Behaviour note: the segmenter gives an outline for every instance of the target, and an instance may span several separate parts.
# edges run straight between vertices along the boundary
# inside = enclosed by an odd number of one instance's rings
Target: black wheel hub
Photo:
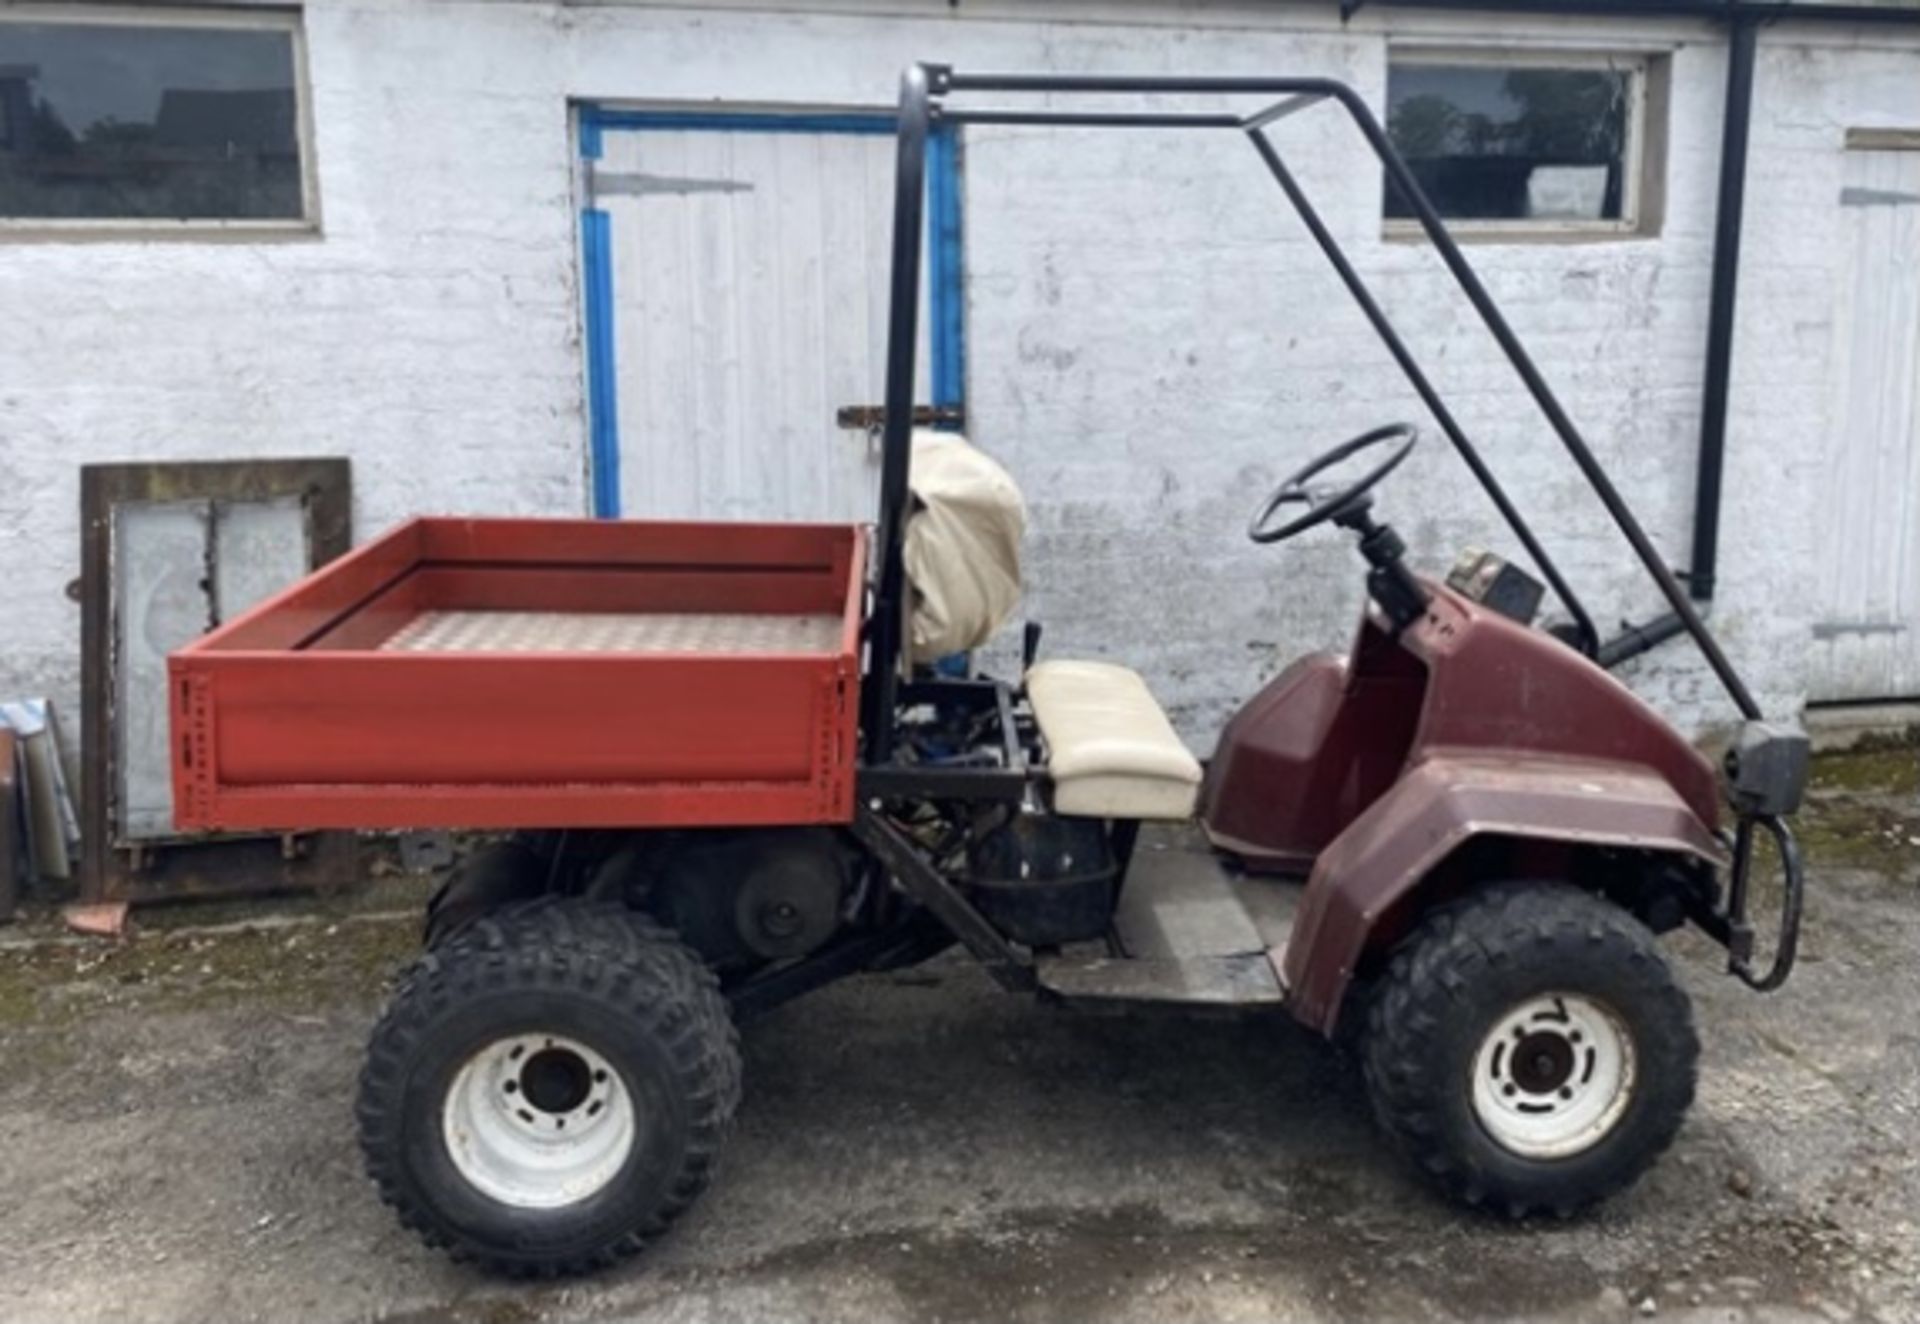
[[[588,1065],[575,1053],[556,1048],[546,1048],[528,1058],[519,1075],[520,1093],[529,1105],[549,1114],[571,1113],[583,1105],[591,1092],[592,1078]]]
[[[1510,1065],[1511,1080],[1525,1092],[1531,1094],[1551,1094],[1566,1083],[1573,1073],[1575,1065],[1575,1050],[1565,1037],[1555,1032],[1537,1031],[1527,1035],[1515,1045]]]
[[[800,912],[794,905],[786,901],[761,906],[758,916],[760,934],[765,938],[778,943],[790,939],[800,932],[804,922]]]

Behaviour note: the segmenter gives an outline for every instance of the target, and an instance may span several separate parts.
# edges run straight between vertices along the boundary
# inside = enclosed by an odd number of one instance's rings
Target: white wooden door
[[[632,126],[602,129],[599,158],[590,164],[591,207],[605,213],[606,293],[611,302],[611,372],[618,423],[618,514],[625,516],[727,519],[871,520],[875,509],[879,455],[865,432],[836,426],[838,408],[882,401],[894,189],[894,138],[883,122],[879,132],[779,127],[677,127],[671,116],[658,126],[639,117]],[[927,296],[924,270],[917,401],[929,400]]]
[[[1920,150],[1849,150],[1846,159],[1840,240],[1846,249],[1836,312],[1834,434],[1830,446],[1820,550],[1819,599],[1810,669],[1809,697],[1815,702],[1920,697]]]

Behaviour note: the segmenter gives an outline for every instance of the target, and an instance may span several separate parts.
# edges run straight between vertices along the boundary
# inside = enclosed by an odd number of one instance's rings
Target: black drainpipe
[[[1729,16],[1729,41],[1699,447],[1697,457],[1691,562],[1685,577],[1692,599],[1704,603],[1712,600],[1715,590],[1736,300],[1744,213],[1744,194],[1758,25],[1752,15]],[[1609,670],[1683,632],[1679,618],[1670,613],[1637,626],[1623,623],[1622,633],[1603,643],[1595,659]]]
[[[1714,596],[1736,299],[1744,210],[1744,192],[1756,50],[1756,20],[1742,15],[1731,19],[1714,248],[1709,305],[1704,388],[1695,498],[1692,557],[1686,578],[1693,598],[1704,603]]]

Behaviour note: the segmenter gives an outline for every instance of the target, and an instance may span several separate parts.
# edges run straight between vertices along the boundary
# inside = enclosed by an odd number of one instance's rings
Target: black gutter
[[[1718,542],[1737,287],[1744,215],[1744,192],[1756,50],[1757,23],[1743,16],[1730,25],[1728,60],[1713,261],[1710,292],[1700,441],[1698,453],[1692,552],[1687,578],[1693,599],[1711,601],[1716,587]]]
[[[1785,0],[1340,0],[1340,15],[1344,21],[1365,8],[1448,10],[1653,19],[1740,20],[1774,22],[1797,21],[1920,25],[1920,7],[1899,7],[1859,4],[1790,3]]]

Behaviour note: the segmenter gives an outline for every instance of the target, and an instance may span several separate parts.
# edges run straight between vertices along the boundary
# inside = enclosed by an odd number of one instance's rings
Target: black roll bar
[[[1761,711],[1697,610],[1543,377],[1364,99],[1348,84],[1327,78],[985,74],[967,74],[924,63],[907,70],[901,84],[876,596],[863,709],[865,753],[869,763],[882,763],[892,754],[894,704],[901,666],[905,599],[901,552],[908,493],[926,142],[932,121],[1035,126],[1235,129],[1244,132],[1390,353],[1574,620],[1578,647],[1591,658],[1600,647],[1590,616],[1443,402],[1286,166],[1266,131],[1274,122],[1328,99],[1343,106],[1563,445],[1745,719],[1759,719]],[[951,93],[978,91],[1062,94],[1255,94],[1283,99],[1251,115],[1156,112],[948,108],[941,100]]]
[[[863,736],[868,763],[883,764],[892,756],[894,699],[902,661],[906,603],[902,548],[907,510],[925,184],[926,144],[930,125],[929,66],[916,64],[903,73],[897,132],[896,184],[883,423],[883,463],[879,496],[877,586],[869,634],[869,673],[863,693]]]

